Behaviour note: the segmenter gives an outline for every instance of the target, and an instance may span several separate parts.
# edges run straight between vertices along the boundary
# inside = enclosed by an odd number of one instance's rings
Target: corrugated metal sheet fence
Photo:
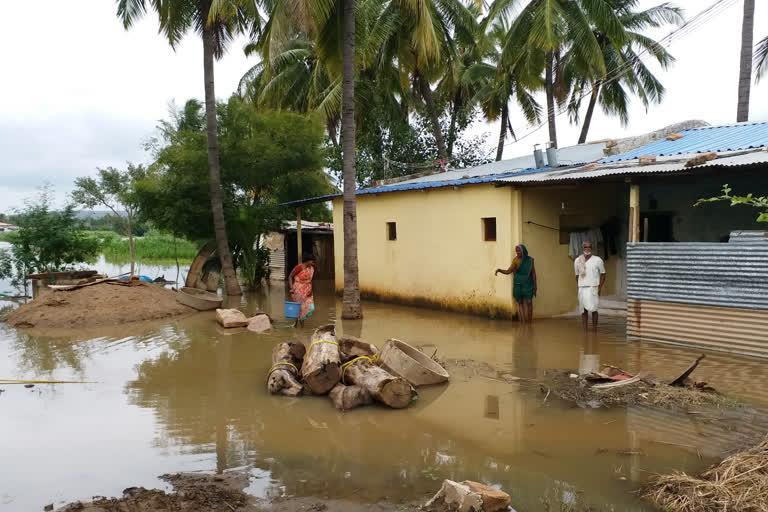
[[[628,336],[761,357],[768,357],[768,243],[742,243],[736,244],[714,243],[640,243],[627,245],[628,320],[627,327]]]

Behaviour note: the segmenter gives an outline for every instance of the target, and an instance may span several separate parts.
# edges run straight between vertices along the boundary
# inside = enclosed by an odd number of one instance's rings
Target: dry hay
[[[583,407],[604,407],[635,405],[647,405],[666,408],[685,408],[709,406],[720,407],[737,407],[741,405],[738,401],[720,394],[712,388],[706,386],[698,387],[694,384],[683,387],[673,387],[651,378],[644,378],[628,385],[605,389],[595,389],[583,377],[571,378],[572,373],[568,371],[550,370],[546,374],[541,387],[542,392],[550,393]]]
[[[729,457],[718,464],[711,467],[697,478],[678,471],[668,475],[659,475],[652,477],[648,486],[643,489],[642,496],[663,510],[671,512],[708,512],[721,511],[764,512],[768,511],[768,437],[758,445]]]

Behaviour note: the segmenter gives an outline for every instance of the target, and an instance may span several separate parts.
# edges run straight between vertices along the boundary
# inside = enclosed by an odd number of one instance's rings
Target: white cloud
[[[115,15],[115,3],[103,0],[78,0],[76,8],[71,2],[44,0],[35,4],[35,9],[44,15],[36,16],[34,25],[7,22],[0,34],[3,57],[4,80],[0,81],[0,97],[5,99],[0,117],[0,212],[22,204],[46,180],[55,185],[59,202],[65,200],[75,177],[95,172],[96,167],[147,159],[140,144],[151,135],[158,120],[166,117],[169,100],[181,104],[190,97],[203,98],[201,39],[192,33],[174,52],[157,32],[157,18],[151,12],[130,31],[125,31]],[[589,138],[595,139],[643,133],[680,120],[698,118],[714,123],[727,123],[735,120],[738,61],[741,30],[741,1],[725,12],[669,47],[677,61],[669,71],[659,74],[668,91],[664,103],[646,111],[636,102],[632,105],[629,127],[621,127],[617,120],[596,114]],[[234,91],[241,75],[255,62],[242,54],[243,39],[234,42],[228,54],[216,66],[217,97],[225,98]],[[752,89],[752,119],[768,119],[768,79]],[[530,152],[532,145],[547,140],[546,126],[532,136],[505,149],[505,158]],[[3,15],[5,20],[28,20],[30,5],[24,1],[5,4]],[[568,125],[566,115],[558,118],[558,134],[561,145],[575,144],[580,127]],[[758,1],[755,28],[755,40],[768,35],[768,4]],[[472,131],[489,133],[487,148],[494,151],[499,126],[481,123]],[[712,2],[697,0],[676,1],[690,17]],[[519,136],[530,130],[518,115],[512,121]],[[642,0],[641,6],[655,5],[661,0]],[[659,38],[669,31],[665,30],[653,36]]]

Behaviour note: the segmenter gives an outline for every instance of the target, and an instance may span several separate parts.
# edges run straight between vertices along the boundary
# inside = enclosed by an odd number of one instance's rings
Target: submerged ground
[[[471,364],[456,370],[450,385],[420,390],[420,398],[411,408],[397,411],[374,407],[341,413],[332,408],[327,397],[291,399],[266,395],[265,384],[271,349],[279,341],[297,337],[306,340],[317,325],[335,321],[340,306],[327,283],[317,283],[317,312],[302,330],[292,330],[282,316],[284,289],[280,286],[246,297],[239,306],[249,313],[263,308],[278,321],[269,336],[239,330],[233,334],[216,326],[212,312],[157,323],[63,333],[24,332],[0,323],[0,379],[78,380],[92,383],[25,386],[0,384],[0,452],[7,463],[0,466],[0,510],[39,510],[50,502],[57,506],[96,495],[119,496],[126,487],[169,488],[158,476],[167,473],[241,469],[252,476],[247,492],[267,499],[290,496],[396,503],[420,501],[437,489],[443,478],[475,480],[499,486],[510,494],[517,511],[546,509],[544,503],[586,503],[605,510],[651,510],[632,493],[651,473],[678,469],[696,472],[766,430],[762,417],[748,408],[742,420],[724,422],[716,414],[643,408],[585,409],[542,394],[537,386],[503,377],[538,378],[549,368],[577,368],[583,354],[599,354],[602,361],[636,372],[644,369],[662,377],[675,377],[699,354],[689,350],[623,340],[623,320],[607,318],[596,334],[584,335],[577,319],[540,320],[527,330],[516,323],[368,302],[363,322],[338,322],[338,330],[379,344],[394,336],[445,359],[472,360],[492,365],[501,379]],[[710,353],[694,376],[759,408],[768,405],[768,389],[762,384],[764,362]]]

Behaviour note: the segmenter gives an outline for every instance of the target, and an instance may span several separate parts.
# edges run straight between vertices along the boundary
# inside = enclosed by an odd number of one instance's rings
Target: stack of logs
[[[374,363],[378,350],[376,346],[353,337],[336,338],[335,325],[326,325],[315,330],[308,347],[298,342],[283,342],[274,348],[272,354],[272,367],[268,376],[267,387],[270,393],[295,397],[304,393],[318,395],[328,394],[336,408],[346,410],[376,402],[398,409],[407,407],[418,394],[407,380],[391,374]]]

